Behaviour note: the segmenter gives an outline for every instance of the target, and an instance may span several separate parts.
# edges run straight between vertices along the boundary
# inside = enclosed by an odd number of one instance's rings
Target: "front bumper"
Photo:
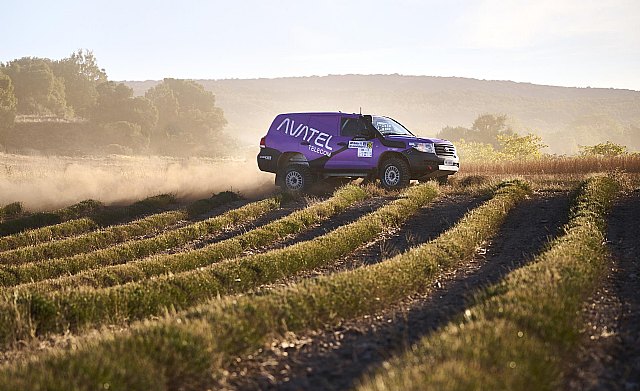
[[[411,148],[411,149],[404,151],[403,154],[408,160],[410,167],[412,179],[427,178],[435,178],[455,174],[459,169],[459,160],[457,156],[450,156],[442,157],[435,154],[417,151],[416,149]]]

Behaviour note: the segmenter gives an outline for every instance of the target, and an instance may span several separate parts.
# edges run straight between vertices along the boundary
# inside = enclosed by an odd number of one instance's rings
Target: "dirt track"
[[[350,388],[365,371],[379,365],[387,358],[416,342],[419,338],[441,326],[461,312],[465,307],[469,294],[484,285],[498,280],[511,270],[520,266],[540,251],[549,238],[554,236],[567,219],[569,194],[549,192],[537,194],[517,207],[508,217],[496,238],[473,259],[461,265],[457,270],[442,273],[428,294],[412,297],[381,313],[345,322],[338,328],[308,332],[298,335],[290,334],[248,357],[243,357],[229,370],[229,374],[217,388],[236,389],[327,390]],[[456,199],[453,195],[424,210],[380,245],[368,246],[350,262],[370,263],[406,249],[412,244],[426,241],[453,225],[466,211],[481,202],[479,198]]]
[[[567,371],[567,381],[564,388],[572,390],[640,390],[640,191],[637,190],[631,194],[623,197],[617,202],[609,216],[607,242],[612,254],[612,264],[602,285],[592,296],[583,308],[583,315],[586,319],[586,326],[582,333],[582,345],[578,359]]]

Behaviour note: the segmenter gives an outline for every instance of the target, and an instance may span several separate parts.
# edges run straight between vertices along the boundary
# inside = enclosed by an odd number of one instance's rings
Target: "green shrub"
[[[30,229],[56,224],[70,220],[88,216],[96,212],[102,208],[102,204],[97,201],[91,200],[85,200],[69,207],[50,212],[40,212],[36,213],[16,219],[0,223],[0,236],[10,235]]]
[[[0,208],[0,222],[6,219],[14,218],[18,216],[23,213],[23,208],[21,202],[15,202],[6,205]]]

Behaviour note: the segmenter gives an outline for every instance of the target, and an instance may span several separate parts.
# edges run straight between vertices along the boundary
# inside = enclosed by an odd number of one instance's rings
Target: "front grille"
[[[456,151],[454,146],[451,144],[445,144],[441,143],[439,144],[435,144],[435,147],[436,155],[441,156],[455,156]]]

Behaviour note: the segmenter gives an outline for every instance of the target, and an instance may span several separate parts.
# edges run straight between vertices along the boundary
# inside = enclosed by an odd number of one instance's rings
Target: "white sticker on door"
[[[357,157],[371,158],[372,154],[373,142],[371,141],[349,141],[348,147],[352,149],[357,149]]]
[[[348,147],[351,148],[367,148],[368,146],[368,144],[372,144],[371,142],[365,141],[349,141]]]
[[[367,158],[371,158],[372,156],[372,149],[370,148],[358,148],[357,155],[359,157]]]

